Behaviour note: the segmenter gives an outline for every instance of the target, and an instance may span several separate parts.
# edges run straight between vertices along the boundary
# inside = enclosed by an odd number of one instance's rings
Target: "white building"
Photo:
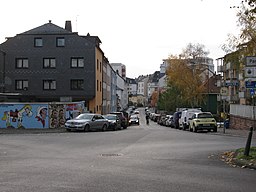
[[[118,100],[117,105],[117,110],[120,111],[121,111],[127,108],[128,106],[128,97],[127,84],[124,78],[123,78],[118,74],[116,74],[117,78],[117,84],[116,93],[118,98],[116,99]]]
[[[137,84],[135,80],[135,79],[130,78],[126,78],[127,86],[128,95],[137,95]]]
[[[126,66],[124,64],[120,63],[112,63],[110,64],[115,71],[123,78],[126,79]]]

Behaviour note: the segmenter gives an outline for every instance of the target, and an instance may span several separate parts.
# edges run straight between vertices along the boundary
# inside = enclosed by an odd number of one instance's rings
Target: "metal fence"
[[[256,110],[255,106],[244,105],[232,104],[230,106],[230,115],[238,116],[247,118],[251,119],[255,119],[255,110]]]

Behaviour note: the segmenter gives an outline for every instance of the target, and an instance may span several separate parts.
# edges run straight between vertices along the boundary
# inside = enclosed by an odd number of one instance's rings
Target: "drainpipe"
[[[1,50],[0,51],[1,52],[3,53],[3,74],[2,79],[3,77],[2,81],[2,85],[3,83],[2,88],[3,89],[1,89],[3,94],[4,92],[5,94],[5,75],[6,71],[5,73],[6,58],[6,52],[5,52]]]

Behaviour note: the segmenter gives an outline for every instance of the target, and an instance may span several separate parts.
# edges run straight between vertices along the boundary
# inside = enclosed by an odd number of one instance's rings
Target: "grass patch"
[[[245,156],[244,153],[244,148],[237,149],[236,152],[237,156],[236,154],[236,159],[243,160],[256,160],[256,147],[251,147],[250,149],[249,156]]]
[[[235,155],[236,154],[234,158],[244,165],[246,166],[250,165],[252,166],[256,166],[256,147],[251,147],[250,150],[249,156],[245,156],[244,153],[244,148],[238,149],[235,151]]]

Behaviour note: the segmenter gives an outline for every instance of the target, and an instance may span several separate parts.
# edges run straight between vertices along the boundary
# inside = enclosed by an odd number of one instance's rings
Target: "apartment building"
[[[81,36],[76,32],[72,32],[72,26],[70,21],[66,21],[65,28],[57,26],[50,21],[40,26],[19,34],[10,38],[0,45],[1,79],[1,89],[3,97],[1,97],[2,101],[11,102],[39,102],[78,101],[85,101],[87,110],[98,113],[102,113],[102,85],[104,52],[100,49],[101,40],[96,36],[91,36],[89,33],[85,36]]]

